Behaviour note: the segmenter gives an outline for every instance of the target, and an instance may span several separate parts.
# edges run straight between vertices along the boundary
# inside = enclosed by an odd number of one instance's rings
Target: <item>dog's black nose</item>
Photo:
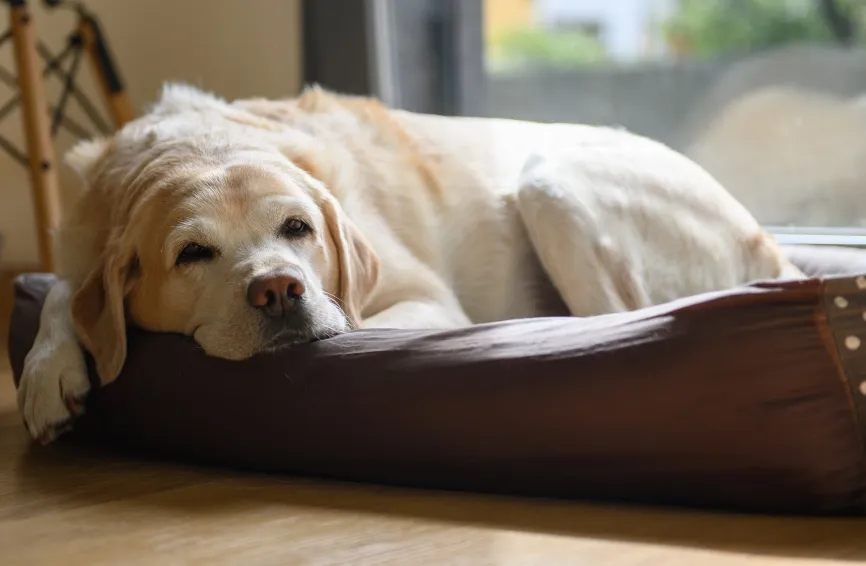
[[[250,282],[247,291],[247,301],[252,307],[262,310],[267,316],[276,318],[288,315],[294,307],[296,302],[305,292],[303,280],[300,274],[293,270],[283,269],[257,277]]]

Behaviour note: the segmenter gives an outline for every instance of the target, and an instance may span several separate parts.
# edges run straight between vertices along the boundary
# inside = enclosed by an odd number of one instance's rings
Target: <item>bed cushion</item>
[[[819,266],[806,281],[762,284],[694,297],[640,311],[589,318],[553,318],[503,322],[450,331],[363,330],[238,363],[207,357],[190,338],[131,330],[127,365],[117,381],[93,393],[71,442],[85,441],[189,463],[418,487],[707,507],[777,513],[845,514],[866,512],[866,384],[866,278],[866,251],[839,258],[830,250],[790,250],[797,264]],[[36,333],[41,305],[54,277],[34,274],[18,278],[9,352],[16,380]],[[853,348],[852,336],[863,339],[864,347]],[[852,274],[818,277],[819,272]]]

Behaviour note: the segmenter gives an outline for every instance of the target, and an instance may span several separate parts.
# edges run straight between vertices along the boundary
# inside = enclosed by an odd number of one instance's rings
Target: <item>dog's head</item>
[[[359,323],[360,312],[377,279],[378,261],[372,249],[321,181],[269,137],[245,130],[215,129],[201,122],[221,119],[222,107],[213,111],[169,106],[179,102],[167,95],[145,119],[129,125],[108,142],[88,142],[73,150],[68,158],[107,207],[101,260],[73,297],[72,316],[80,339],[95,358],[102,381],[115,379],[125,360],[127,322],[152,331],[184,333],[193,337],[209,355],[239,360],[257,353],[342,332]],[[195,91],[180,91],[195,104],[226,104]]]

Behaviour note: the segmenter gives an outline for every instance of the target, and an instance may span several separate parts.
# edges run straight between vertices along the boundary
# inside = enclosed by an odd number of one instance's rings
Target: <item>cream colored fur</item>
[[[21,410],[33,436],[49,442],[81,411],[88,385],[78,341],[94,354],[103,384],[116,378],[125,360],[125,325],[192,335],[209,355],[241,360],[268,348],[360,327],[443,328],[515,318],[552,315],[588,316],[643,307],[688,295],[736,286],[753,280],[798,275],[750,214],[701,168],[664,146],[619,130],[573,125],[546,125],[504,120],[438,117],[391,110],[372,100],[341,96],[312,88],[296,99],[277,101],[254,99],[229,102],[186,86],[168,86],[154,108],[110,139],[82,143],[68,158],[90,186],[57,238],[61,282],[51,292],[43,312],[41,331],[28,357],[18,394]],[[265,332],[258,313],[245,302],[245,291],[253,276],[286,265],[303,273],[310,319],[302,334]],[[210,261],[176,266],[177,251],[190,241],[219,250]],[[305,219],[313,233],[301,239],[282,237],[279,226],[289,217]]]

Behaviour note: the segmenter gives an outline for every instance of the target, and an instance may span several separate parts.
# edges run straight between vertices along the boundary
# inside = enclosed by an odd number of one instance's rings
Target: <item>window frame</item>
[[[302,0],[304,63],[303,79],[305,84],[315,84],[344,93],[376,96],[392,107],[446,115],[482,115],[485,83],[483,33],[483,0]]]

